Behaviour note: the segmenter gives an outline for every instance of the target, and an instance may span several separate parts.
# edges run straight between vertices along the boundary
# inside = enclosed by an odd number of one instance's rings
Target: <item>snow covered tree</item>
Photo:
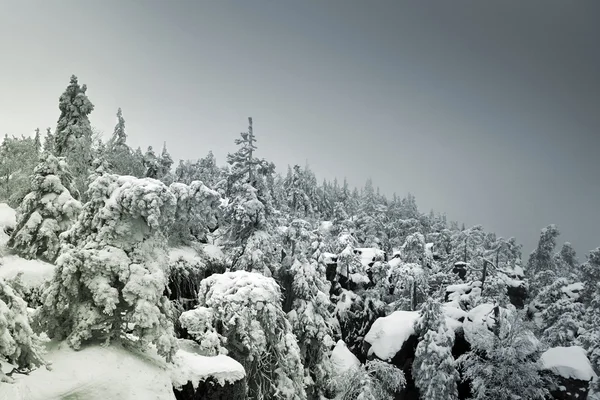
[[[558,277],[555,259],[553,255],[556,244],[556,240],[560,233],[558,229],[555,225],[550,225],[543,229],[537,247],[530,255],[525,271],[526,275],[529,279],[530,283],[531,292],[533,296],[537,295],[538,291],[548,285]]]
[[[159,166],[159,171],[158,173],[159,179],[168,184],[172,183],[174,179],[171,170],[173,164],[173,160],[170,154],[167,149],[166,142],[164,142],[162,151],[160,156],[158,160]]]
[[[469,324],[465,325],[465,335],[472,347],[471,351],[463,355],[457,360],[464,373],[464,379],[470,381],[473,397],[477,400],[534,399],[543,400],[548,393],[544,379],[540,374],[540,367],[541,345],[532,332],[526,326],[522,318],[513,307],[508,309],[498,308],[498,317],[492,330],[488,329],[487,325]]]
[[[415,333],[421,338],[416,350],[412,369],[416,387],[420,390],[420,398],[437,400],[452,399],[458,399],[457,384],[459,376],[452,353],[452,347],[454,343],[454,332],[447,330],[445,317],[443,313],[441,303],[430,298],[421,306],[420,317],[415,323]]]
[[[17,224],[7,245],[24,258],[38,258],[51,262],[55,260],[59,251],[59,235],[69,228],[81,210],[81,204],[71,196],[72,186],[72,178],[68,167],[64,159],[55,157],[45,152],[40,159],[40,163],[35,167],[34,174],[31,180],[31,192],[25,196],[24,200],[17,210]]]
[[[43,343],[39,336],[34,333],[29,323],[29,317],[27,307],[27,303],[2,279],[0,279],[0,362],[3,367],[0,371],[0,383],[13,381],[5,372],[6,363],[14,368],[12,372],[26,372],[46,364],[43,358]]]
[[[366,362],[366,364],[351,368],[342,375],[339,380],[335,381],[333,385],[337,395],[336,399],[343,400],[393,400],[406,384],[404,373],[399,369],[394,366],[383,361],[375,359]]]
[[[333,332],[330,326],[331,314],[330,310],[332,306],[329,297],[329,285],[325,277],[325,270],[314,260],[308,261],[305,257],[295,260],[291,267],[293,300],[292,309],[288,315],[294,333],[297,339],[300,350],[305,371],[307,391],[311,399],[317,399],[325,393],[331,373],[331,365],[329,359],[330,348],[334,345],[333,338]]]
[[[455,362],[452,354],[453,334],[448,332],[443,328],[437,331],[429,329],[417,346],[412,369],[416,387],[419,389],[421,399],[432,400],[449,400],[458,399],[457,383],[460,377],[458,372],[455,366]]]
[[[87,85],[79,85],[77,77],[73,75],[70,80],[70,84],[59,99],[59,108],[61,112],[54,135],[54,155],[65,157],[71,169],[74,178],[75,186],[80,193],[84,192],[87,185],[86,181],[91,163],[93,159],[91,150],[93,141],[93,134],[88,115],[94,110],[94,106],[86,96]]]
[[[0,200],[5,200],[11,207],[16,208],[30,189],[30,178],[37,163],[39,158],[39,153],[37,149],[37,145],[33,139],[29,137],[23,137],[19,138],[6,135],[0,145]]]
[[[165,185],[156,180],[104,174],[90,184],[88,194],[90,201],[86,203],[77,222],[61,236],[65,244],[60,256],[56,261],[56,270],[49,287],[45,292],[39,321],[51,337],[66,339],[73,348],[79,348],[83,342],[90,340],[127,341],[143,347],[152,342],[160,353],[169,359],[174,353],[176,344],[174,336],[172,318],[172,307],[164,294],[167,285],[166,266],[165,234],[172,222],[175,209],[175,198]]]
[[[177,199],[177,204],[174,223],[170,232],[169,239],[172,244],[190,244],[191,242],[198,241],[206,243],[206,236],[208,232],[213,231],[218,227],[218,221],[219,209],[221,198],[219,194],[198,181],[193,181],[189,186],[182,183],[174,183],[170,185],[170,189]]]
[[[117,112],[117,122],[114,129],[113,134],[107,144],[104,156],[110,167],[110,171],[119,175],[129,175],[141,177],[140,172],[136,166],[136,160],[131,149],[126,143],[127,137],[125,129],[125,120],[122,114],[121,108],[119,108]]]
[[[579,289],[580,283],[571,283],[565,278],[558,278],[549,285],[541,289],[539,293],[531,304],[538,310],[535,317],[540,333],[540,337],[544,342],[552,347],[574,345],[576,340],[583,325],[583,319],[585,311],[585,306],[577,300],[579,295],[571,292],[573,288]]]
[[[186,160],[181,160],[175,172],[175,180],[189,185],[193,180],[201,181],[209,187],[214,188],[221,182],[222,172],[218,166],[217,167],[216,159],[211,150],[207,155],[207,156],[196,161]]]
[[[145,177],[156,179],[160,178],[160,163],[152,147],[153,146],[149,146],[146,152],[143,157],[143,163],[145,170]]]
[[[199,307],[183,313],[180,318],[181,324],[206,350],[208,354],[225,353],[244,365],[248,383],[249,398],[258,399],[306,399],[301,353],[290,325],[281,307],[281,295],[279,287],[273,279],[256,273],[240,271],[215,274],[202,281],[199,293]],[[213,343],[213,349],[208,348],[207,343]]]
[[[248,118],[249,123],[248,132],[244,132],[240,133],[241,138],[235,140],[235,144],[241,146],[237,152],[227,154],[227,162],[233,167],[229,178],[232,183],[228,186],[232,187],[233,182],[248,183],[255,187],[256,167],[258,164],[259,160],[252,155],[257,148],[255,145],[256,139],[253,132],[252,118]]]
[[[46,131],[46,134],[44,138],[43,151],[49,153],[54,154],[55,150],[54,151],[55,143],[55,139],[50,127],[48,127]]]

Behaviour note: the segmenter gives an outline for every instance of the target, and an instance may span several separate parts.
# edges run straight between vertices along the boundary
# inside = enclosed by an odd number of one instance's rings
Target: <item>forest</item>
[[[86,94],[87,89],[74,75],[58,101],[58,125],[28,137],[4,136],[0,151],[0,394],[27,387],[41,399],[311,399],[370,400],[397,399],[600,399],[600,246],[579,257],[570,243],[558,243],[559,228],[552,224],[541,230],[537,248],[524,250],[514,237],[502,238],[478,225],[469,227],[447,219],[443,212],[421,212],[412,194],[384,196],[370,179],[362,188],[350,187],[345,179],[321,182],[308,165],[280,166],[260,157],[260,132],[254,133],[252,117],[241,134],[231,133],[231,150],[225,163],[219,164],[209,148],[199,150],[198,159],[174,161],[165,145],[161,150],[132,148],[127,144],[126,110],[116,110],[116,126],[107,139],[92,127],[93,104]],[[71,374],[72,386],[62,391],[61,368],[80,368],[78,354],[110,354],[123,361],[134,377],[143,354],[161,368],[154,380],[163,384],[163,395],[140,384],[129,397],[115,391],[124,379],[110,375],[111,385],[77,383]],[[140,356],[129,362],[128,353]]]

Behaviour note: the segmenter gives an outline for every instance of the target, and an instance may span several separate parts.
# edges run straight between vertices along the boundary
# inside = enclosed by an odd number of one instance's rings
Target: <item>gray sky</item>
[[[478,223],[502,236],[515,236],[524,246],[525,259],[536,244],[540,229],[553,222],[563,231],[560,240],[573,242],[582,261],[585,252],[600,245],[600,49],[600,4],[597,0],[461,1],[248,0],[230,1],[142,0],[111,1],[68,0],[19,2],[0,0],[0,134],[30,134],[35,128],[56,127],[58,98],[74,73],[88,86],[88,95],[96,107],[91,116],[92,124],[110,135],[118,106],[123,108],[131,146],[161,146],[164,139],[174,159],[202,157],[211,149],[222,164],[226,153],[235,150],[234,140],[247,126],[246,118],[252,115],[259,148],[258,155],[274,161],[282,173],[288,164],[309,164],[320,179],[346,176],[351,184],[362,186],[369,176],[385,194],[413,192],[422,211],[433,208],[469,225]]]

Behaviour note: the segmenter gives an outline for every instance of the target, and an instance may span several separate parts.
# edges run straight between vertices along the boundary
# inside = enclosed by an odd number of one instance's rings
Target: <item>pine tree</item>
[[[247,378],[249,399],[306,399],[300,351],[291,327],[281,307],[281,292],[276,282],[272,279],[256,273],[237,271],[211,275],[202,281],[199,293],[199,304],[197,308],[183,313],[180,318],[181,325],[204,347],[207,354],[226,353],[244,366]]]
[[[173,160],[167,149],[166,142],[164,142],[162,151],[160,156],[158,160],[159,166],[158,176],[161,180],[167,184],[173,183],[173,178],[171,170],[173,164]]]
[[[55,150],[54,149],[55,143],[55,139],[50,127],[48,127],[46,131],[46,134],[44,138],[43,151],[53,154],[54,154]]]
[[[333,384],[335,390],[338,394],[336,399],[345,400],[393,400],[406,384],[404,373],[399,369],[392,365],[376,359],[368,361],[365,365],[351,368],[347,371],[337,380]]]
[[[149,146],[146,152],[143,157],[143,163],[145,170],[145,177],[156,179],[158,179],[160,175],[160,164],[158,159],[152,147],[153,146]]]
[[[255,182],[254,181],[256,173],[255,171],[258,160],[252,155],[257,148],[255,145],[256,139],[253,132],[252,121],[252,117],[248,118],[249,123],[248,132],[244,132],[240,133],[241,138],[235,140],[235,144],[241,146],[237,152],[227,154],[227,162],[233,167],[230,175],[230,181],[245,183],[255,186]]]
[[[419,389],[421,399],[428,400],[449,400],[458,399],[457,383],[460,377],[455,365],[454,359],[452,355],[453,335],[454,334],[447,332],[443,326],[439,331],[428,330],[418,345],[416,351],[412,370],[415,382],[415,386]]]
[[[93,159],[91,152],[93,138],[93,134],[89,119],[89,115],[95,108],[86,95],[87,85],[79,85],[77,77],[73,75],[70,80],[70,84],[60,97],[59,104],[60,114],[54,136],[55,141],[53,149],[55,155],[65,157],[71,169],[78,192],[83,193],[87,186],[86,182]]]
[[[125,120],[122,114],[121,108],[119,108],[117,112],[117,122],[114,129],[113,134],[107,144],[105,157],[110,167],[111,172],[121,175],[131,175],[140,177],[135,167],[136,159],[135,161],[131,148],[126,144],[127,136],[125,129]]]
[[[164,295],[167,284],[166,270],[167,260],[165,235],[172,221],[175,208],[175,197],[163,184],[156,180],[104,174],[90,184],[88,194],[90,201],[86,204],[76,224],[62,236],[65,244],[60,256],[56,261],[56,272],[45,293],[39,322],[51,338],[65,339],[76,349],[89,340],[126,341],[142,347],[151,342],[168,360],[174,353],[176,344],[174,336],[172,318],[172,306]]]
[[[325,269],[314,260],[309,261],[303,256],[295,260],[290,269],[292,280],[293,304],[288,316],[299,345],[305,372],[305,381],[309,398],[316,399],[325,394],[332,371],[328,355],[333,344],[333,332],[330,326],[331,312],[330,314],[331,303],[329,296],[329,285],[325,277]]]
[[[64,158],[57,158],[48,153],[44,153],[35,169],[31,182],[31,192],[26,196],[17,210],[17,224],[7,245],[24,258],[39,258],[52,262],[56,259],[59,249],[59,235],[70,227],[81,210],[81,203],[70,196],[73,190],[71,174]]]
[[[552,282],[559,277],[555,260],[553,255],[556,244],[556,240],[560,233],[558,229],[555,225],[550,225],[543,229],[537,247],[530,255],[525,272],[530,282],[531,296],[537,295],[538,291]]]
[[[459,357],[458,362],[464,373],[464,379],[470,381],[474,400],[537,399],[543,400],[548,393],[545,380],[540,374],[541,366],[539,360],[541,353],[541,345],[513,307],[509,309],[499,309],[499,317],[491,331],[484,325],[469,324],[465,326],[465,335],[472,347],[471,351]]]

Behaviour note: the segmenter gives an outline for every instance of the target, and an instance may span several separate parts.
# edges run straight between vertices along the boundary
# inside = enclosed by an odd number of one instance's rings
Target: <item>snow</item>
[[[245,371],[243,367],[240,363],[229,357],[224,355],[210,356],[204,356],[200,354],[199,345],[190,340],[179,340],[180,349],[176,353],[173,360],[173,366],[171,370],[171,378],[173,386],[178,389],[190,382],[196,388],[200,382],[212,377],[222,386],[226,383],[233,383],[245,378]]]
[[[336,345],[332,351],[330,358],[332,365],[334,373],[339,375],[354,367],[358,367],[360,365],[360,361],[358,359],[347,347],[344,341],[339,340]]]
[[[203,253],[211,259],[216,260],[224,260],[225,256],[222,250],[219,246],[212,244],[206,244],[201,247],[203,248],[202,249]]]
[[[322,221],[319,227],[319,231],[323,233],[329,233],[331,230],[333,226],[333,222],[331,221]]]
[[[188,263],[188,264],[193,265],[199,262],[199,258],[198,254],[196,250],[190,247],[184,246],[180,247],[170,248],[168,252],[169,264],[172,265],[176,263],[177,261],[181,260]]]
[[[15,384],[0,384],[0,400],[48,400],[71,399],[102,400],[112,399],[127,400],[145,399],[150,400],[175,400],[173,389],[166,362],[146,354],[130,352],[120,346],[112,345],[107,347],[93,346],[77,351],[72,350],[64,343],[50,343],[46,359],[52,363],[51,371],[44,368],[37,369],[28,375],[14,374]]]
[[[551,348],[542,354],[541,359],[542,369],[549,370],[555,374],[564,378],[571,379],[576,379],[584,381],[589,381],[596,377],[596,376],[583,348],[578,346],[572,346],[570,347],[559,347]]]
[[[0,267],[0,278],[7,279],[12,279],[22,272],[21,279],[22,284],[27,288],[32,288],[41,286],[43,283],[51,279],[55,269],[54,265],[36,259],[30,260],[24,259],[15,255],[7,255],[2,260],[2,264]]]
[[[16,211],[9,206],[5,203],[0,203],[0,228],[9,227],[14,228],[16,224]]]
[[[323,252],[320,257],[320,261],[325,264],[335,264],[337,261],[337,255],[333,253]]]
[[[562,288],[561,291],[571,298],[571,299],[576,300],[580,297],[580,293],[584,288],[584,284],[581,282],[577,282],[572,284],[571,284]]]
[[[14,228],[16,224],[16,212],[10,207],[5,203],[0,203],[0,246],[3,246],[8,241],[9,237],[4,231],[4,228]]]
[[[375,321],[364,339],[364,340],[372,346],[369,350],[369,355],[373,353],[382,360],[388,360],[394,357],[402,347],[404,343],[409,337],[415,333],[414,329],[414,325],[419,317],[419,312],[415,311],[396,311],[388,316],[379,318]]]
[[[354,251],[359,253],[360,260],[362,265],[366,267],[375,260],[384,260],[384,251],[379,249],[371,248],[355,248]]]

